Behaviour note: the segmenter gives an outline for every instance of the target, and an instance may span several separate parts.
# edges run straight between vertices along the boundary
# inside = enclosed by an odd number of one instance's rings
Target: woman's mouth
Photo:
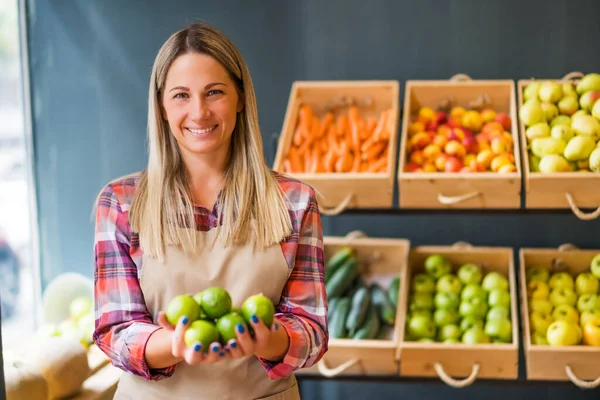
[[[218,125],[208,127],[199,129],[193,128],[186,128],[189,132],[195,135],[204,135],[211,132],[216,129]]]

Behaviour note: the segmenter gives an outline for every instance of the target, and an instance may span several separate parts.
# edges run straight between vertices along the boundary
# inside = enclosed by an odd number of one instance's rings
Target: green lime
[[[231,309],[231,313],[236,313],[241,316],[242,315],[243,315],[241,308],[237,307],[232,307]]]
[[[202,292],[201,307],[208,317],[212,319],[217,319],[230,312],[232,305],[232,300],[228,292],[224,289],[220,287],[209,287]]]
[[[193,322],[190,327],[186,329],[184,336],[185,343],[189,347],[193,346],[197,342],[201,343],[203,352],[207,353],[212,342],[219,342],[219,333],[215,325],[208,321],[198,320]]]
[[[236,326],[241,323],[246,327],[245,321],[241,314],[232,312],[225,315],[218,319],[216,323],[216,328],[220,335],[222,344],[227,344],[229,340],[237,338],[237,331]]]
[[[251,319],[252,315],[255,315],[262,320],[265,325],[270,328],[275,314],[275,308],[271,300],[261,293],[249,297],[245,300],[242,306],[242,314],[247,323],[251,325]]]
[[[202,302],[202,298],[203,292],[201,291],[197,293],[193,296],[193,297],[196,302],[201,306]]]
[[[166,314],[166,318],[172,325],[176,325],[179,320],[182,316],[187,316],[189,322],[192,322],[198,319],[200,312],[200,307],[197,303],[192,296],[184,294],[185,295],[179,295],[173,298],[169,303],[167,307]]]

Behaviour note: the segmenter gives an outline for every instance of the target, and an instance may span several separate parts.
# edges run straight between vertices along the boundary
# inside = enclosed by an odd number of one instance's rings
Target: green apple
[[[580,312],[598,309],[600,309],[600,296],[593,294],[582,294],[577,301],[577,308]]]
[[[553,273],[550,277],[549,281],[549,285],[550,289],[574,289],[574,280],[572,276],[567,272],[559,272]]]
[[[567,304],[575,306],[577,300],[577,296],[573,289],[563,288],[553,289],[551,293],[549,298],[551,303],[556,307],[562,304]]]
[[[531,337],[532,343],[532,344],[539,345],[548,345],[548,342],[545,334],[541,334],[537,332],[534,332]]]
[[[543,312],[549,314],[552,312],[553,306],[551,302],[547,299],[532,299],[529,303],[529,311],[530,313],[535,312]]]
[[[438,340],[444,342],[449,339],[455,339],[457,340],[461,338],[462,332],[459,327],[455,324],[449,324],[442,326],[438,331]]]
[[[559,101],[563,96],[562,84],[552,81],[544,81],[539,88],[538,94],[539,99],[543,102],[550,103],[555,103]]]
[[[535,312],[530,315],[530,321],[531,329],[535,332],[545,335],[548,328],[553,321],[552,316],[549,314],[539,312]]]
[[[424,268],[427,274],[428,274],[433,278],[437,280],[442,276],[451,272],[452,268],[451,262],[445,257],[438,254],[434,254],[427,257],[424,263]]]
[[[481,267],[479,265],[471,263],[462,265],[457,272],[458,279],[465,285],[472,284],[478,284],[481,282],[483,275]]]
[[[491,307],[499,306],[510,307],[511,297],[508,291],[503,289],[494,289],[489,292],[488,299],[488,305]]]
[[[499,319],[505,319],[509,320],[510,318],[510,313],[508,308],[503,306],[495,306],[491,308],[490,308],[488,312],[487,311],[486,319],[487,321]]]
[[[435,307],[438,309],[457,309],[459,304],[459,298],[457,294],[452,292],[438,292],[435,294],[434,301]]]
[[[528,283],[527,287],[528,297],[531,299],[544,299],[548,298],[550,291],[549,285],[544,282],[535,280]]]
[[[568,346],[577,345],[581,340],[580,329],[577,324],[563,320],[559,320],[553,322],[548,328],[546,336],[549,345],[554,346]]]
[[[459,306],[459,313],[461,317],[474,316],[480,318],[484,318],[486,314],[488,309],[488,305],[483,301],[479,298],[473,298],[468,300],[462,300]]]
[[[416,310],[432,310],[434,305],[433,300],[433,293],[413,293],[409,301],[409,306],[411,311]]]
[[[512,325],[510,321],[506,319],[495,319],[493,320],[488,320],[485,325],[484,329],[486,334],[491,338],[500,340],[501,342],[508,343],[512,341]]]
[[[568,304],[561,304],[554,309],[552,313],[552,318],[556,321],[563,320],[575,323],[579,323],[579,314],[575,307]]]
[[[588,272],[584,272],[577,275],[575,282],[575,290],[578,295],[587,294],[594,294],[598,293],[599,283],[598,279],[592,273]]]
[[[590,263],[590,269],[592,274],[596,277],[600,279],[600,254],[596,254]]]
[[[410,319],[408,326],[408,331],[411,336],[416,339],[425,338],[435,338],[436,328],[434,322],[429,318],[422,316],[415,316]]]
[[[428,274],[421,273],[414,276],[412,280],[412,288],[413,292],[420,293],[431,293],[435,291],[435,281]]]
[[[586,323],[594,319],[599,318],[600,318],[600,310],[598,309],[595,309],[591,310],[587,310],[582,312],[580,317],[580,321],[579,322],[582,327],[586,325]]]
[[[490,343],[490,337],[486,334],[485,330],[477,326],[473,326],[463,333],[462,338],[462,342],[466,344],[479,344]]]
[[[462,319],[459,326],[462,332],[466,331],[472,327],[478,327],[482,329],[483,329],[484,325],[483,319],[473,316],[467,316],[463,318]]]
[[[462,288],[462,284],[458,277],[452,274],[445,274],[438,279],[436,286],[436,290],[439,292],[449,292],[453,293],[460,294]]]
[[[495,271],[492,271],[485,275],[485,277],[483,278],[481,286],[485,291],[489,292],[494,289],[501,289],[508,290],[509,284],[507,278],[501,274]]]
[[[540,281],[545,283],[548,281],[550,273],[548,268],[543,266],[535,265],[526,269],[526,282],[536,281]]]
[[[437,309],[434,313],[434,322],[437,327],[440,327],[451,324],[456,324],[459,320],[459,316],[456,310],[448,309]]]
[[[483,301],[487,301],[487,294],[480,285],[476,284],[468,284],[464,286],[464,287],[461,293],[461,300],[469,300],[476,297],[481,299]]]

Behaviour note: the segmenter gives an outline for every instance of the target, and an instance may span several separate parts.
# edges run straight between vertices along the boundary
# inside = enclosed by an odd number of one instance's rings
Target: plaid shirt
[[[177,365],[161,369],[150,369],[145,360],[145,346],[151,334],[158,329],[147,309],[138,279],[142,267],[142,254],[137,233],[132,232],[128,220],[128,210],[140,176],[139,173],[104,186],[99,200],[96,218],[95,243],[95,324],[94,341],[115,366],[149,380],[159,380],[172,376]],[[291,272],[282,294],[280,303],[276,305],[276,319],[286,330],[290,339],[288,352],[280,363],[259,359],[271,379],[287,377],[295,370],[313,366],[328,349],[327,305],[323,269],[323,244],[321,220],[313,189],[300,181],[274,173],[286,196],[293,229],[292,235],[281,243],[282,250]],[[196,208],[197,229],[206,231],[216,225],[218,215],[215,209]]]

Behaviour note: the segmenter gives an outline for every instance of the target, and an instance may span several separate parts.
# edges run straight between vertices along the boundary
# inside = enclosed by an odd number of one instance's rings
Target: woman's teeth
[[[217,126],[218,125],[214,125],[214,126],[208,128],[202,129],[197,129],[187,128],[190,132],[197,135],[201,134],[205,134],[210,132],[214,130]]]

